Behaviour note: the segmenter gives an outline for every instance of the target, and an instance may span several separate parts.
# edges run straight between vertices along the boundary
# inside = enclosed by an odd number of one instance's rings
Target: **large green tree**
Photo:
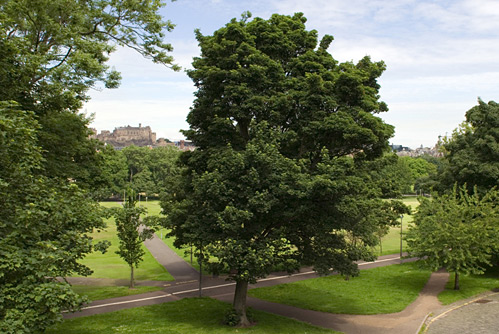
[[[87,233],[102,226],[98,207],[82,189],[91,191],[108,186],[108,178],[102,177],[103,156],[99,152],[98,142],[89,139],[88,118],[78,112],[88,98],[87,91],[100,83],[107,87],[117,87],[121,75],[106,64],[110,54],[119,46],[131,47],[156,62],[171,65],[170,45],[163,43],[164,33],[172,28],[172,24],[162,19],[158,12],[163,3],[158,0],[140,1],[114,0],[1,0],[0,5],[0,77],[1,129],[0,202],[2,214],[0,218],[0,280],[0,331],[8,333],[34,332],[42,331],[59,317],[62,309],[74,310],[81,304],[81,299],[66,286],[56,283],[53,277],[73,274],[86,275],[91,271],[77,262],[92,249],[91,239]]]
[[[22,111],[17,105],[0,102],[0,300],[0,333],[27,333],[40,332],[61,318],[61,310],[75,311],[82,304],[82,298],[73,292],[68,283],[60,282],[55,277],[66,277],[72,275],[88,275],[91,270],[77,262],[93,250],[90,234],[94,228],[99,229],[104,227],[97,205],[76,185],[38,175],[37,170],[42,168],[40,148],[36,137],[39,126],[32,112]]]
[[[433,270],[437,270],[442,267],[455,274],[455,281],[454,288],[459,290],[459,274],[482,274],[487,266],[491,264],[491,257],[499,251],[499,208],[497,204],[499,199],[499,193],[495,188],[488,191],[480,196],[476,191],[469,195],[465,185],[458,189],[455,185],[452,192],[441,196],[435,196],[431,199],[420,198],[420,205],[414,217],[414,224],[410,228],[406,236],[410,256],[419,257],[421,263]]]
[[[437,176],[439,184],[435,187],[441,192],[452,189],[453,184],[457,182],[460,186],[466,184],[470,191],[477,185],[479,192],[484,192],[492,187],[499,186],[499,104],[493,101],[486,103],[480,100],[477,105],[466,112],[466,120],[459,128],[455,130],[451,138],[444,143],[446,165]]]
[[[292,270],[303,264],[313,265],[318,272],[325,274],[333,269],[349,276],[357,273],[356,260],[373,258],[372,247],[377,241],[376,232],[379,226],[375,218],[382,212],[381,191],[371,179],[366,162],[380,156],[386,151],[393,128],[374,115],[387,110],[385,103],[379,101],[377,79],[385,68],[384,62],[372,62],[368,56],[356,63],[339,63],[326,51],[334,38],[326,34],[319,43],[317,32],[305,30],[306,19],[299,13],[292,16],[273,15],[269,20],[258,18],[251,20],[247,12],[240,21],[233,20],[209,37],[196,33],[201,49],[201,56],[195,59],[189,75],[197,87],[196,98],[187,119],[191,127],[184,133],[199,148],[180,156],[184,172],[177,188],[162,202],[176,246],[195,244],[205,261],[212,261],[225,268],[236,285],[233,305],[239,317],[239,326],[249,325],[245,302],[248,285],[277,266]]]

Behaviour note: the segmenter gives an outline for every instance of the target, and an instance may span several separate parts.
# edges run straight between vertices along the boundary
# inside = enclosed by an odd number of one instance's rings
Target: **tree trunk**
[[[456,270],[455,275],[454,290],[458,290],[460,289],[459,286],[459,274]]]
[[[134,287],[134,270],[133,266],[134,265],[130,266],[131,271],[130,278],[130,289],[133,289]]]
[[[234,310],[236,311],[240,318],[239,322],[237,326],[240,327],[247,327],[251,325],[250,321],[248,320],[246,312],[246,301],[248,286],[248,281],[236,281],[236,287],[233,304]]]

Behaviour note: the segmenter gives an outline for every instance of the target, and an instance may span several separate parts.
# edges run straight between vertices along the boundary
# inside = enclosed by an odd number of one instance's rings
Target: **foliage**
[[[201,47],[201,56],[193,61],[194,69],[188,72],[198,88],[193,106],[187,118],[191,128],[183,133],[199,148],[181,155],[181,163],[185,168],[176,189],[163,199],[162,205],[177,246],[194,244],[205,261],[218,261],[236,282],[234,305],[242,326],[250,324],[244,313],[247,285],[279,265],[291,271],[303,264],[313,265],[319,273],[329,273],[331,268],[348,275],[355,275],[358,271],[354,261],[374,258],[370,247],[377,243],[375,218],[381,211],[380,189],[370,179],[367,166],[369,161],[382,155],[388,147],[387,141],[394,129],[373,114],[387,110],[385,103],[379,101],[377,79],[385,69],[384,62],[372,62],[367,56],[355,64],[349,62],[339,64],[327,51],[333,36],[326,35],[319,44],[316,31],[307,31],[304,24],[306,20],[301,13],[290,16],[274,15],[268,20],[257,18],[251,21],[247,12],[240,21],[234,19],[211,36],[203,36],[198,30],[197,37]]]
[[[434,163],[430,163],[427,159],[420,157],[401,157],[400,159],[406,163],[410,169],[412,178],[413,180],[417,180],[419,178],[432,174],[436,172],[437,168]]]
[[[180,152],[176,147],[158,147],[154,148],[142,147],[137,147],[132,145],[123,149],[119,154],[125,156],[128,171],[127,172],[128,187],[131,187],[136,193],[144,193],[150,197],[156,196],[162,192],[170,191],[175,178],[178,177],[179,170],[177,162]]]
[[[430,271],[420,271],[414,263],[404,263],[404,264],[381,267],[362,270],[360,276],[346,280],[337,275],[306,280],[267,287],[252,289],[248,292],[251,296],[269,301],[317,311],[344,314],[373,314],[392,313],[401,311],[416,299],[430,276]]]
[[[433,270],[437,270],[443,267],[449,271],[455,273],[455,290],[459,289],[459,273],[470,274],[482,274],[486,265],[490,265],[491,255],[499,250],[499,209],[497,205],[499,193],[495,188],[489,191],[481,198],[476,191],[470,195],[464,186],[458,189],[456,185],[452,193],[434,197],[431,199],[421,198],[419,207],[414,217],[414,225],[410,228],[406,237],[410,256],[418,257],[423,265]]]
[[[241,315],[237,313],[239,312],[232,308],[225,312],[223,323],[231,327],[235,327],[239,324]],[[247,316],[251,323],[254,319],[252,314],[248,308],[247,312]]]
[[[415,191],[424,192],[422,191],[430,192],[434,183],[428,183],[429,178],[436,176],[437,168],[436,161],[432,160],[433,162],[428,161],[428,158],[422,157],[401,157],[400,163],[404,165],[409,169],[410,173],[410,186],[406,193]]]
[[[113,197],[117,197],[122,194],[126,189],[128,177],[127,169],[127,163],[126,158],[121,151],[117,151],[111,145],[105,145],[99,152],[103,160],[100,177],[106,180],[107,187],[102,187],[98,197],[101,199],[107,199]]]
[[[451,138],[446,141],[444,145],[447,164],[446,168],[438,175],[439,185],[435,188],[442,192],[451,189],[453,184],[456,182],[461,186],[465,184],[470,192],[474,186],[478,187],[479,192],[483,192],[495,186],[499,186],[499,104],[493,101],[486,103],[480,100],[477,105],[466,112],[466,122],[459,128],[455,130]]]
[[[424,174],[416,179],[415,178],[414,185],[414,191],[418,194],[423,195],[431,193],[433,189],[437,189],[439,183],[438,179],[438,175],[442,173],[447,166],[447,161],[442,157],[436,157],[425,154],[417,158],[422,159],[433,165],[435,167],[427,167],[427,174]]]
[[[445,290],[441,292],[438,296],[439,301],[444,305],[448,305],[457,301],[475,296],[481,293],[496,289],[499,289],[499,270],[498,266],[493,268],[489,268],[483,275],[466,275],[461,277],[462,287],[458,290],[453,290],[453,284],[450,280],[446,286]]]
[[[81,260],[81,263],[89,267],[93,271],[90,277],[97,278],[106,278],[111,279],[126,280],[130,278],[130,269],[127,263],[116,253],[119,247],[119,239],[117,235],[116,225],[113,218],[105,220],[107,227],[99,232],[95,231],[90,235],[95,241],[106,240],[110,242],[110,246],[105,254],[97,253],[88,254],[85,258]],[[139,280],[171,281],[175,279],[166,271],[165,267],[158,263],[156,259],[151,254],[143,244],[142,247],[145,252],[143,259],[138,268],[134,268],[134,279]],[[108,207],[121,207],[121,203],[117,202],[100,202],[101,206]],[[151,215],[151,210],[148,210],[148,214]],[[145,204],[142,201],[140,205]]]
[[[106,64],[110,54],[119,46],[129,47],[158,63],[172,65],[172,58],[167,54],[172,49],[170,45],[163,42],[164,32],[173,28],[171,23],[162,19],[158,11],[163,5],[160,0],[153,0],[144,2],[121,0],[114,1],[100,0],[83,1],[67,0],[5,0],[0,3],[0,101],[15,101],[21,105],[21,109],[33,111],[40,125],[38,139],[44,157],[43,168],[39,172],[52,178],[69,179],[77,182],[82,188],[95,189],[109,186],[99,177],[103,159],[97,152],[100,143],[89,138],[91,131],[87,128],[90,119],[78,112],[84,102],[88,100],[87,91],[101,82],[107,88],[118,87],[120,74]]]
[[[145,252],[142,246],[143,241],[152,237],[154,232],[154,231],[140,221],[140,216],[146,212],[146,209],[142,207],[136,207],[135,193],[129,189],[128,194],[127,201],[123,203],[123,207],[111,209],[115,218],[117,230],[117,234],[119,239],[119,249],[115,252],[130,266],[130,288],[134,288],[134,267],[137,268],[140,262],[142,262]]]
[[[74,274],[87,275],[92,271],[77,262],[92,250],[90,231],[104,227],[98,206],[83,190],[99,193],[108,186],[109,179],[102,177],[103,156],[98,153],[100,146],[96,140],[89,139],[88,118],[78,112],[83,103],[88,100],[87,91],[101,82],[106,87],[117,87],[120,75],[106,65],[109,55],[117,45],[130,47],[154,61],[168,65],[173,61],[167,53],[172,47],[162,42],[164,30],[171,30],[172,24],[163,21],[157,11],[162,5],[160,1],[96,0],[83,1],[69,0],[5,0],[0,2],[0,100],[1,118],[0,213],[1,291],[0,315],[2,332],[13,333],[42,331],[60,317],[60,310],[76,310],[83,300],[65,284],[55,281],[54,277]],[[93,248],[104,248],[105,243],[96,243]]]
[[[412,185],[414,181],[412,177],[410,168],[403,159],[399,158],[396,154],[390,153],[392,154],[385,154],[384,156],[369,163],[368,169],[372,179],[380,190],[382,198],[400,198],[403,194],[407,194],[411,192]]]
[[[372,162],[371,172],[373,179],[378,182],[385,198],[394,198],[399,197],[403,194],[413,193],[415,190],[421,190],[423,186],[423,181],[431,175],[436,174],[437,168],[435,164],[430,162],[425,158],[419,157],[399,157],[393,154],[387,154],[381,158]],[[425,189],[429,191],[431,189],[424,184]]]
[[[61,318],[60,313],[63,309],[71,311],[78,309],[84,300],[73,292],[68,284],[57,281],[55,277],[64,277],[74,274],[87,275],[91,272],[89,268],[79,263],[82,258],[93,250],[90,234],[94,229],[100,229],[104,227],[98,207],[76,184],[69,184],[37,175],[36,171],[41,169],[41,149],[37,145],[37,136],[38,125],[33,113],[20,110],[17,105],[1,102],[0,107],[0,201],[0,281],[0,332],[5,333],[29,333],[43,330]],[[97,243],[94,248],[103,249],[104,243]]]
[[[177,301],[155,305],[128,309],[86,317],[71,319],[48,330],[47,334],[84,334],[88,333],[99,334],[106,334],[116,332],[143,333],[156,332],[161,333],[218,334],[247,333],[270,334],[293,333],[324,334],[332,334],[337,332],[327,329],[317,327],[291,319],[256,310],[254,312],[258,322],[254,327],[243,330],[222,325],[220,320],[229,307],[227,304],[213,299],[203,298],[190,299],[186,298]]]

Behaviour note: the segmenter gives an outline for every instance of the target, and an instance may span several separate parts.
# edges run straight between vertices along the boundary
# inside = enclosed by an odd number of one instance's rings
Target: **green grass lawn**
[[[138,286],[134,289],[130,289],[124,286],[99,286],[77,285],[73,285],[72,288],[74,291],[80,295],[85,295],[92,301],[105,299],[126,296],[134,295],[154,291],[161,290],[161,287],[145,286]]]
[[[307,309],[333,313],[350,314],[377,314],[398,312],[402,310],[415,300],[430,276],[430,271],[420,271],[414,263],[403,264],[362,270],[359,277],[350,278],[347,282],[343,277],[336,275],[262,288],[251,289],[248,295],[266,300]]]
[[[444,291],[439,294],[438,298],[441,303],[445,305],[480,294],[481,293],[495,289],[499,289],[499,267],[488,271],[483,275],[467,275],[469,276],[460,275],[460,290],[454,290],[454,274],[451,273],[449,280]]]
[[[378,255],[398,254],[400,251],[400,227],[391,228],[388,234],[382,238],[382,252]],[[179,249],[173,246],[173,237],[168,238],[166,235],[168,233],[168,229],[163,228],[157,230],[156,234],[163,240],[163,242],[176,252],[181,257],[187,262],[191,263],[190,251],[189,247]],[[419,204],[416,196],[411,196],[409,197],[405,197],[401,200],[407,205],[410,205],[413,211],[413,213]],[[403,219],[403,233],[404,235],[413,220],[412,215],[405,215]],[[148,209],[152,212],[160,212],[159,201],[148,201]],[[197,270],[199,270],[199,266],[194,255],[192,265]],[[406,244],[403,240],[403,251],[405,251]],[[379,247],[377,247],[377,251],[379,252]]]
[[[91,268],[94,272],[90,277],[100,278],[123,279],[129,279],[130,271],[128,264],[115,253],[118,249],[119,242],[116,231],[116,227],[114,223],[114,219],[107,219],[107,228],[99,233],[93,233],[94,240],[109,240],[111,244],[106,253],[95,252],[86,256],[81,262]],[[157,262],[144,245],[143,248],[145,250],[144,261],[139,264],[139,268],[135,269],[135,280],[159,280],[170,281],[174,278],[166,271],[164,267]],[[102,205],[106,207],[116,207],[122,205],[117,202],[103,202]]]
[[[382,238],[382,252],[378,254],[380,255],[396,254],[400,252],[400,227],[395,227],[390,229],[387,235]],[[416,196],[411,196],[409,197],[404,197],[402,200],[405,204],[411,206],[413,213],[419,205],[419,203]],[[411,224],[413,220],[412,215],[404,215],[402,220],[403,224],[402,228],[403,230],[403,236]],[[403,242],[402,248],[405,252],[406,244],[405,239]],[[377,248],[378,252],[380,250],[379,245]]]
[[[295,333],[321,334],[326,333],[337,333],[337,332],[312,326],[295,320],[259,311],[253,311],[257,324],[250,328],[243,329],[229,327],[221,324],[225,313],[229,309],[230,305],[219,301],[207,298],[185,299],[174,302],[135,308],[85,317],[66,320],[46,331],[46,333],[53,334],[61,333],[66,334],[79,334],[140,333],[186,334],[204,334],[247,333],[270,334]]]
[[[161,210],[160,203],[158,200],[154,200],[148,201],[147,202],[142,199],[140,203],[137,202],[137,205],[145,207],[147,210],[147,214],[150,215],[157,215],[157,216],[161,215]]]

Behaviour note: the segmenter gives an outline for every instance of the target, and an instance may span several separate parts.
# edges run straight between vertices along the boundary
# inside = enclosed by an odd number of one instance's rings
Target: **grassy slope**
[[[389,232],[386,236],[382,238],[382,247],[383,251],[380,255],[396,254],[400,252],[400,227],[390,228]],[[411,206],[413,213],[420,203],[417,201],[417,197],[412,196],[410,197],[404,197],[403,202],[407,205]],[[406,232],[413,219],[411,215],[404,215],[403,222],[403,235]],[[406,244],[403,240],[403,250],[405,251]]]
[[[111,245],[105,255],[98,252],[90,254],[81,262],[91,268],[95,272],[89,277],[101,278],[124,279],[129,279],[130,271],[128,264],[115,253],[118,249],[119,242],[116,233],[116,227],[113,219],[107,219],[107,229],[98,233],[93,233],[94,240],[100,240],[102,239],[111,241]],[[135,269],[135,280],[162,280],[169,281],[174,279],[154,258],[147,249],[143,246],[144,251],[145,249],[144,261],[140,263],[139,268]],[[120,204],[116,202],[103,202],[102,205],[106,207],[119,206]]]
[[[400,311],[416,299],[420,291],[427,281],[430,275],[430,271],[421,271],[412,263],[362,270],[359,276],[346,281],[343,277],[336,275],[269,287],[249,290],[249,295],[266,300],[307,309],[333,313],[352,314],[372,314],[391,313]]]
[[[258,311],[253,312],[257,322],[255,326],[245,329],[228,327],[221,324],[225,312],[229,309],[230,305],[209,298],[185,299],[174,302],[123,310],[99,315],[68,320],[46,331],[49,334],[82,334],[135,333],[190,334],[204,334],[247,333],[270,334],[293,333],[323,334],[328,333],[338,333],[331,330],[323,329],[290,319]]]
[[[442,304],[447,305],[459,300],[468,298],[484,292],[499,288],[499,268],[495,268],[495,270],[491,269],[483,275],[470,275],[468,276],[460,275],[460,290],[453,290],[454,284],[454,274],[450,275],[449,281],[446,286],[445,290],[438,295],[438,299]]]

